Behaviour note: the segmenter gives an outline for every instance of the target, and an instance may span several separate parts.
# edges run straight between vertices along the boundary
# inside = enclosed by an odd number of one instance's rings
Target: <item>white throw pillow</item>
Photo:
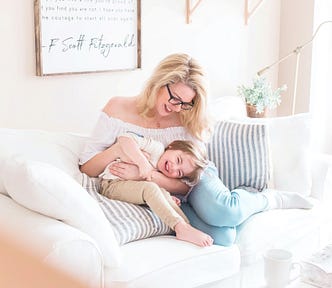
[[[297,192],[305,196],[309,196],[311,193],[312,180],[311,175],[311,159],[312,151],[311,115],[306,113],[290,116],[270,118],[267,118],[267,122],[269,126],[271,151],[273,160],[273,179],[276,189]]]
[[[24,158],[48,163],[54,165],[74,178],[79,182],[81,182],[81,174],[78,167],[78,155],[83,148],[85,137],[80,136],[67,133],[61,133],[38,130],[18,129],[12,129],[0,128],[0,137],[1,141],[0,148],[0,193],[7,194],[4,188],[2,176],[3,163],[7,158],[14,157],[14,155],[21,154]]]
[[[119,245],[118,245],[113,231],[98,204],[76,181],[63,171],[52,165],[46,163],[24,159],[23,157],[15,157],[5,161],[4,178],[4,185],[9,195],[18,203],[32,210],[53,218],[60,220],[86,233],[94,239],[99,247],[104,259],[105,266],[110,267],[117,267],[120,263],[121,258]]]
[[[270,150],[272,161],[272,180],[274,184],[272,188],[279,190],[294,192],[297,192],[305,196],[309,196],[311,193],[312,181],[311,172],[312,150],[312,119],[310,113],[295,114],[297,115],[279,117],[263,118],[251,118],[241,119],[245,123],[265,123],[268,128]]]

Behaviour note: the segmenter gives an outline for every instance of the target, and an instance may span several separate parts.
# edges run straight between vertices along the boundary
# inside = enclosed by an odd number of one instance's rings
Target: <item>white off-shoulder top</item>
[[[94,128],[91,136],[86,143],[83,150],[79,156],[79,164],[82,165],[97,154],[105,150],[113,144],[118,136],[128,131],[130,131],[146,137],[150,137],[155,140],[161,142],[165,147],[174,140],[190,140],[201,143],[189,133],[185,128],[180,126],[176,127],[162,128],[146,128],[122,121],[122,120],[108,116],[105,112],[101,112],[98,120]]]

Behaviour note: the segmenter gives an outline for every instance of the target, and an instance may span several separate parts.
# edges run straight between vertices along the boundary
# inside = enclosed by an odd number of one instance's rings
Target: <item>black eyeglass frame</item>
[[[181,105],[181,109],[184,110],[190,110],[192,109],[194,105],[194,101],[193,100],[190,102],[184,102],[180,99],[179,98],[174,96],[171,92],[170,87],[169,89],[169,84],[166,84],[166,87],[170,98],[168,100],[169,103],[173,105]],[[177,101],[175,102],[177,103],[170,102],[173,100]]]

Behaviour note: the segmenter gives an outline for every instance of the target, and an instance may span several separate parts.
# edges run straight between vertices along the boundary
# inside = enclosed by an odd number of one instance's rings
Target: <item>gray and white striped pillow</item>
[[[116,238],[120,245],[133,241],[154,236],[172,234],[172,230],[167,225],[163,223],[157,215],[153,213],[149,207],[145,206],[137,205],[125,202],[109,199],[98,193],[100,186],[99,178],[89,178],[86,174],[82,174],[82,185],[88,192],[99,204],[105,215],[112,227]]]
[[[230,121],[218,121],[216,125],[212,140],[208,143],[207,147],[209,158],[216,166],[219,172],[219,176],[225,185],[231,190],[240,186],[244,186],[254,188],[260,191],[267,187],[269,181],[270,175],[269,155],[268,148],[267,125],[260,123],[242,123]]]

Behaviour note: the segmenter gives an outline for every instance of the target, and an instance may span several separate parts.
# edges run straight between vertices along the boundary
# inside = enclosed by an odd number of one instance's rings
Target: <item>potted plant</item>
[[[249,117],[264,117],[265,115],[266,109],[272,110],[276,108],[281,102],[281,93],[287,89],[286,84],[280,87],[275,90],[272,89],[271,84],[267,81],[265,77],[258,76],[253,79],[253,86],[249,87],[242,85],[238,86],[238,95],[243,98],[247,106],[247,113]]]

